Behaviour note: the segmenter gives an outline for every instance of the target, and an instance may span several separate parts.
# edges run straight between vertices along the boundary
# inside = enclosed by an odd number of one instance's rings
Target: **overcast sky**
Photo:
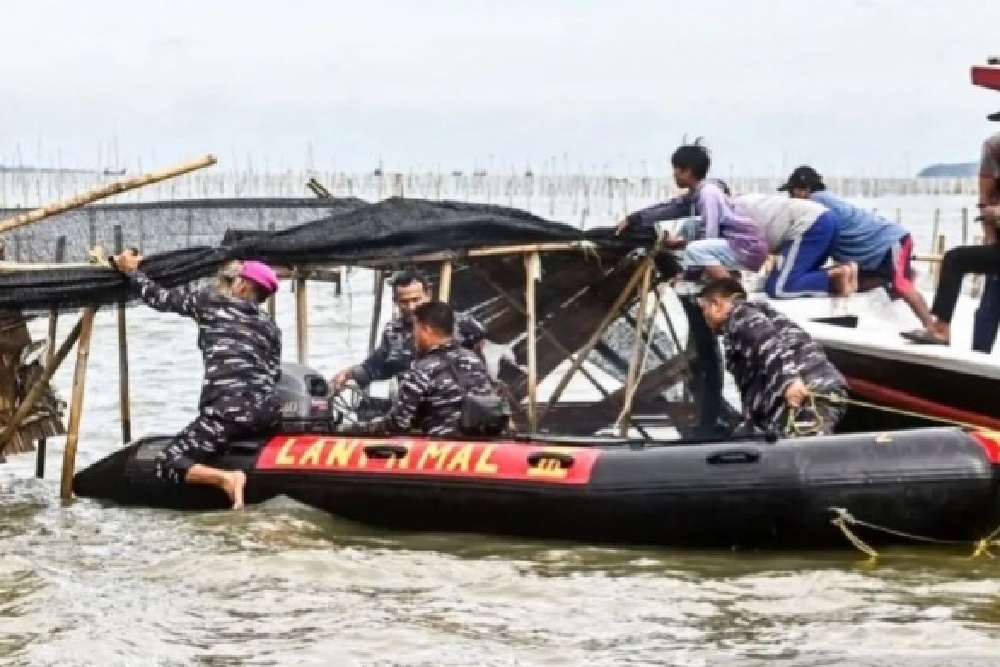
[[[980,140],[1000,127],[984,118],[1000,108],[1000,94],[971,86],[969,68],[1000,52],[1000,3],[993,0],[388,0],[5,0],[0,25],[0,160],[42,161],[91,167],[115,162],[109,148],[117,138],[120,165],[133,168],[214,151],[224,166],[305,168],[310,144],[317,169],[369,169],[382,159],[387,169],[434,169],[541,166],[551,156],[573,168],[662,168],[682,136],[705,135],[721,172],[767,175],[809,160],[825,173],[901,174],[931,162],[975,160]]]

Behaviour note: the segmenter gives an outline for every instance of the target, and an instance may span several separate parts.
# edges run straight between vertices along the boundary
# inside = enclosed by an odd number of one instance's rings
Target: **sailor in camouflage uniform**
[[[742,398],[744,425],[787,438],[798,434],[789,419],[790,411],[795,421],[815,421],[809,434],[831,434],[846,412],[846,381],[837,369],[830,363],[822,349],[803,329],[768,304],[746,301],[747,294],[737,280],[719,279],[708,284],[701,292],[701,306],[709,327],[723,336],[727,369],[734,378]],[[810,395],[814,395],[815,414]]]
[[[412,317],[416,308],[430,301],[430,288],[427,279],[416,271],[406,271],[394,278],[392,282],[395,303],[401,313],[387,324],[379,345],[365,361],[342,370],[332,379],[333,389],[341,389],[351,378],[363,388],[372,382],[391,379],[410,367],[416,356],[413,333]],[[472,317],[464,314],[455,314],[454,336],[462,347],[479,351],[486,337],[485,328]]]
[[[201,463],[221,453],[232,439],[275,424],[280,408],[275,391],[280,374],[281,332],[260,305],[277,290],[278,280],[274,271],[262,262],[248,261],[239,265],[239,273],[226,290],[210,289],[192,292],[184,289],[166,289],[159,286],[137,269],[142,256],[123,253],[115,258],[115,267],[128,275],[144,303],[161,312],[171,312],[191,318],[198,324],[198,345],[203,355],[205,371],[199,403],[199,415],[158,454],[154,462],[157,475],[171,482],[214,485],[227,492],[235,509],[242,506],[245,472],[217,470]]]
[[[358,432],[369,434],[419,432],[425,435],[444,436],[456,436],[461,434],[462,403],[467,394],[486,396],[494,393],[494,384],[482,359],[474,352],[461,346],[454,337],[455,317],[450,305],[442,302],[426,302],[414,310],[413,340],[419,357],[399,378],[398,398],[389,413],[375,419],[362,422],[355,427]]]

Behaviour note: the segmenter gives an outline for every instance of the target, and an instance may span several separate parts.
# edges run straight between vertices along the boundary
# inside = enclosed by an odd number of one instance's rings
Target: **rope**
[[[830,522],[839,528],[849,542],[873,561],[878,558],[879,553],[851,530],[850,526],[859,526],[901,538],[921,542],[944,545],[973,545],[973,551],[969,559],[975,559],[984,556],[995,558],[990,549],[1000,547],[1000,525],[984,538],[977,540],[948,540],[917,535],[870,523],[856,518],[845,508],[834,507],[830,510],[837,515]],[[824,424],[823,418],[816,408],[816,399],[827,400],[833,403],[852,404],[892,413],[923,419],[931,419],[974,430],[979,430],[979,426],[957,420],[927,416],[917,412],[865,402],[836,395],[810,392],[807,398],[808,405],[795,412],[789,411],[788,430],[799,435],[809,434],[821,431]],[[796,421],[796,416],[803,410],[811,410],[816,416],[815,422],[804,422]]]
[[[982,431],[983,428],[970,422],[929,415],[923,413],[887,406],[835,395],[815,394],[816,398],[821,398],[836,403],[849,404],[920,419],[939,422],[972,430]]]
[[[816,405],[816,399],[827,400],[831,400],[831,397],[810,392],[807,396],[807,405],[794,410],[789,410],[786,426],[786,432],[799,436],[817,435],[824,432],[825,420]],[[806,421],[802,421],[797,418],[805,411],[811,412],[814,416],[813,420]]]
[[[832,507],[829,509],[837,515],[830,522],[839,528],[847,539],[860,551],[866,554],[872,561],[878,558],[879,553],[854,533],[849,526],[858,526],[910,540],[935,544],[948,545],[972,545],[974,548],[969,560],[976,559],[984,555],[994,558],[991,548],[1000,547],[1000,525],[984,538],[977,540],[948,540],[917,535],[870,523],[856,518],[845,508]]]

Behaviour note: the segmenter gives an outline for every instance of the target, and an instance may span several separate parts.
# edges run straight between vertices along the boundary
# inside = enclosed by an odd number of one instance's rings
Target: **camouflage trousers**
[[[224,453],[228,444],[237,438],[250,435],[274,423],[276,412],[272,406],[254,400],[241,397],[221,399],[203,407],[196,419],[181,431],[154,459],[154,469],[159,478],[176,483],[184,482],[188,470],[195,464],[202,464]]]

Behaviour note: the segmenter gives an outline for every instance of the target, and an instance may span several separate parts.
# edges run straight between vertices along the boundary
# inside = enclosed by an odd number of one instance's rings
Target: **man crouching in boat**
[[[260,305],[277,290],[278,280],[274,271],[262,262],[248,261],[239,266],[239,275],[226,290],[211,289],[195,292],[160,287],[137,268],[143,258],[137,254],[122,253],[114,258],[115,268],[129,276],[144,303],[158,311],[175,313],[193,319],[198,325],[198,344],[203,354],[205,372],[199,404],[199,415],[158,454],[154,462],[157,476],[175,483],[204,484],[218,487],[228,495],[235,510],[243,506],[246,477],[244,472],[213,469],[202,462],[220,454],[232,439],[272,425],[278,417],[280,408],[274,388],[280,375],[281,331]]]
[[[745,425],[784,437],[798,436],[797,417],[809,417],[817,422],[808,434],[831,434],[846,412],[846,382],[838,370],[830,363],[822,349],[803,329],[766,303],[748,301],[746,292],[737,280],[726,278],[712,281],[700,292],[700,303],[707,323],[713,331],[723,336],[727,369],[733,376],[741,395]],[[816,414],[805,415],[814,409]]]
[[[421,304],[413,312],[413,341],[419,357],[410,368],[400,375],[397,400],[388,414],[357,424],[353,430],[367,434],[420,432],[425,435],[444,436],[471,435],[498,435],[504,430],[509,414],[504,401],[498,396],[485,364],[476,353],[461,346],[454,335],[455,317],[452,308],[446,303],[434,301]]]
[[[334,389],[340,389],[352,378],[362,388],[373,382],[391,379],[410,367],[416,355],[413,332],[413,314],[418,307],[431,300],[430,285],[425,276],[415,271],[402,271],[391,280],[393,296],[399,315],[388,322],[383,333],[380,344],[367,359],[359,364],[343,369],[335,375],[331,382]],[[485,328],[472,317],[464,314],[455,314],[455,337],[463,347],[480,351],[486,336]]]

